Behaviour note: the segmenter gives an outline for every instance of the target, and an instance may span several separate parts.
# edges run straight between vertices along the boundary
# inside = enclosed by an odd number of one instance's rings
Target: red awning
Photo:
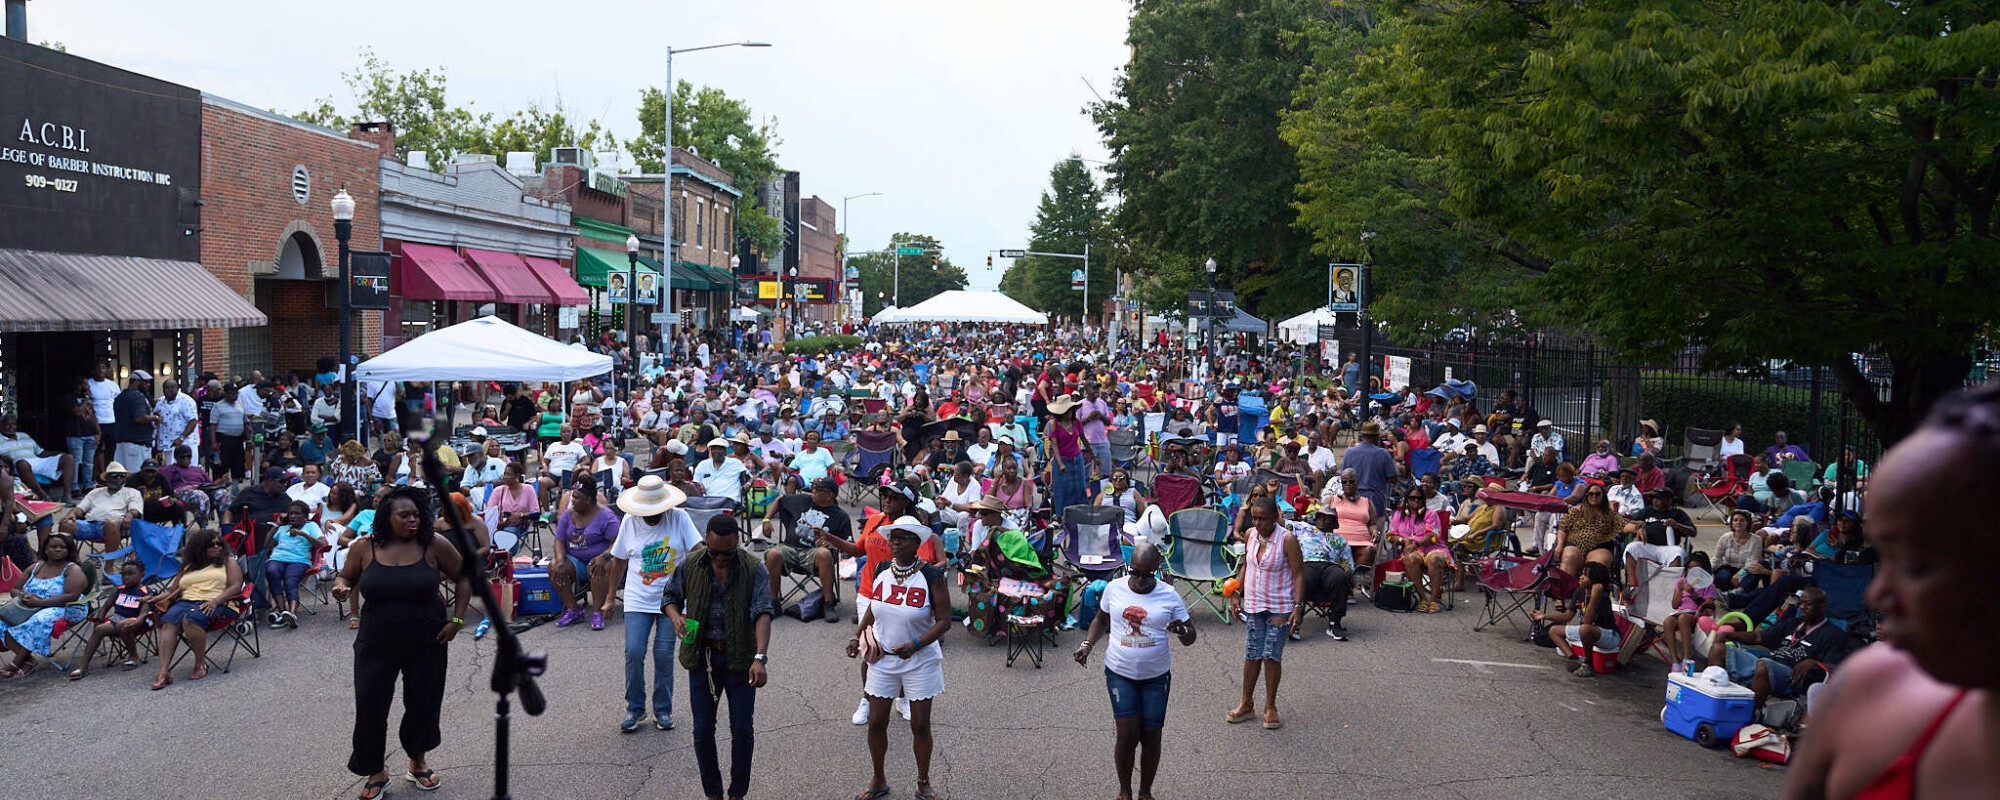
[[[555,298],[527,266],[517,254],[466,248],[464,252],[471,263],[497,291],[499,302],[520,304],[546,304],[554,302]]]
[[[555,297],[554,304],[562,306],[574,306],[589,305],[591,301],[588,292],[577,283],[566,268],[554,260],[535,257],[525,257],[525,262],[531,271],[551,293]]]
[[[402,256],[396,270],[395,294],[403,298],[421,300],[492,301],[496,299],[494,289],[450,247],[412,243],[403,243],[398,246]]]

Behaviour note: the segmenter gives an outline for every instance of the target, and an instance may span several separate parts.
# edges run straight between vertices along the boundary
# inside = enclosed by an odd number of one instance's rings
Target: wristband
[[[450,623],[455,624],[462,626],[464,623],[464,619],[457,617],[450,618]]]

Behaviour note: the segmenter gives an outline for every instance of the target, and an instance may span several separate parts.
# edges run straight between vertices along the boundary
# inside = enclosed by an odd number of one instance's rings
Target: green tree
[[[853,256],[848,263],[859,271],[858,285],[863,295],[864,313],[871,317],[884,307],[894,305],[899,289],[903,308],[912,306],[947,290],[964,289],[968,282],[963,270],[941,255],[942,243],[934,237],[899,231],[882,250],[890,252]],[[919,247],[927,251],[924,255],[895,257],[892,253],[897,247]]]
[[[748,104],[713,87],[696,88],[683,80],[675,86],[672,110],[674,145],[709,160],[731,174],[736,187],[742,192],[745,206],[734,215],[737,233],[745,237],[762,253],[777,253],[785,245],[781,220],[760,212],[758,188],[778,175],[776,118],[756,121]],[[642,89],[638,115],[641,131],[639,136],[625,143],[643,172],[663,172],[665,142],[663,135],[663,93],[657,88]]]
[[[1059,161],[1050,170],[1050,188],[1043,193],[1030,232],[1029,250],[1041,252],[1083,254],[1088,243],[1090,250],[1091,317],[1102,317],[1100,301],[1110,297],[1116,281],[1105,237],[1107,224],[1102,192],[1082,161],[1072,158]],[[1072,272],[1084,266],[1082,259],[1040,256],[1029,256],[1015,260],[1001,280],[1002,290],[1038,310],[1069,317],[1084,313],[1084,292],[1071,287]]]
[[[1553,299],[1567,320],[1630,355],[1659,359],[1694,344],[1714,366],[1781,357],[1828,366],[1877,436],[1891,442],[1910,431],[1933,401],[1965,380],[1972,343],[2000,301],[2000,67],[2000,9],[1978,0],[1947,0],[1919,5],[1732,1],[1668,6],[1633,1],[1586,4],[1396,0],[1379,4],[1395,36],[1361,48],[1339,107],[1360,142],[1405,153],[1435,172],[1420,203],[1511,255],[1536,293]],[[1883,393],[1848,355],[1869,349],[1885,356],[1893,373]],[[1342,211],[1314,221],[1329,230],[1375,217]],[[1303,203],[1321,200],[1321,191],[1306,188]]]
[[[1293,224],[1297,214],[1292,204],[1299,175],[1294,149],[1279,136],[1281,113],[1291,105],[1311,52],[1299,36],[1309,20],[1334,14],[1338,5],[1311,0],[1186,0],[1135,4],[1127,35],[1134,55],[1115,85],[1114,98],[1089,109],[1113,156],[1107,187],[1122,197],[1113,220],[1122,233],[1173,260],[1198,264],[1213,256],[1219,265],[1218,286],[1245,292],[1244,301],[1267,313],[1284,313],[1313,305],[1310,294],[1294,291],[1297,285],[1324,271],[1324,263],[1313,257],[1309,233]]]
[[[356,121],[388,121],[396,131],[396,158],[406,158],[409,151],[428,151],[431,168],[440,171],[458,154],[473,153],[500,156],[507,152],[532,152],[544,160],[555,146],[576,146],[597,152],[617,143],[594,119],[579,129],[559,100],[549,108],[534,103],[496,122],[493,113],[475,113],[468,107],[454,106],[448,97],[448,79],[442,68],[399,72],[366,47],[361,52],[363,66],[340,76],[353,96],[352,113],[343,113],[330,97],[318,98],[311,109],[290,115],[302,120],[343,131]]]

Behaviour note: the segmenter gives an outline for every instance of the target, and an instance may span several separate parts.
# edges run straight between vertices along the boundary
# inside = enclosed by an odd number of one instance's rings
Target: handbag
[[[1400,613],[1413,611],[1415,606],[1415,588],[1413,583],[1405,581],[1383,581],[1377,590],[1374,599],[1377,608],[1387,611]]]
[[[13,599],[0,606],[0,622],[4,622],[9,627],[24,625],[37,613],[43,609],[28,606],[18,599]]]

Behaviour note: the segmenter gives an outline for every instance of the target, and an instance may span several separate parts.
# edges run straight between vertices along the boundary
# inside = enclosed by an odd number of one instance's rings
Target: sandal
[[[192,670],[188,678],[189,681],[199,681],[205,679],[208,675],[207,664],[201,664]]]
[[[67,675],[67,679],[74,681],[79,680],[86,676],[86,669],[79,668],[70,671]]]
[[[414,771],[406,772],[405,779],[411,783],[418,789],[422,791],[434,791],[441,787],[441,780],[436,775],[434,770],[427,769],[420,771]]]
[[[174,680],[170,677],[164,677],[155,681],[151,686],[151,691],[158,691],[172,684]]]
[[[937,800],[937,794],[930,789],[930,780],[921,780],[917,782],[918,790],[913,794],[914,800]]]
[[[1262,727],[1267,730],[1277,730],[1283,727],[1283,722],[1281,718],[1267,715],[1262,724]]]
[[[140,665],[138,661],[131,659],[127,659],[119,664],[121,670],[127,671],[135,669]]]
[[[1230,724],[1238,724],[1249,720],[1255,716],[1254,710],[1243,712],[1239,714],[1232,711],[1226,718],[1226,722]]]
[[[857,795],[855,800],[878,800],[888,795],[891,790],[889,786],[885,785],[880,787],[872,787]]]
[[[389,780],[385,779],[380,781],[372,781],[366,782],[359,796],[360,800],[375,800],[385,795]]]

